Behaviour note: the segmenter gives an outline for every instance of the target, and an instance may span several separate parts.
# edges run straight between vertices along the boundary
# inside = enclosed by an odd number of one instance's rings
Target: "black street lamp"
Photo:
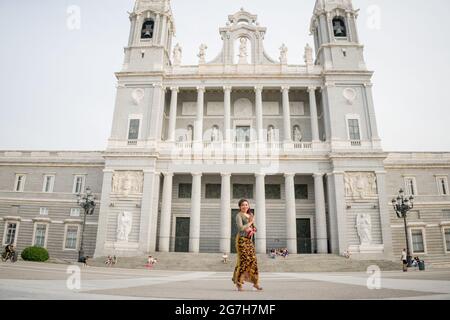
[[[95,203],[96,197],[92,194],[92,190],[88,187],[86,189],[86,194],[82,195],[81,194],[77,194],[77,201],[78,205],[84,209],[84,216],[82,229],[80,246],[78,258],[78,262],[82,262],[82,259],[84,256],[83,244],[84,232],[86,221],[86,216],[89,215],[93,215],[95,207]]]
[[[409,239],[407,227],[407,223],[406,219],[407,217],[407,213],[413,208],[414,204],[413,202],[415,197],[411,196],[409,198],[405,196],[404,191],[400,188],[399,193],[397,198],[392,200],[393,206],[398,218],[403,218],[404,222],[405,233],[407,253],[407,259],[408,267],[412,266],[411,265],[411,256],[409,243]]]

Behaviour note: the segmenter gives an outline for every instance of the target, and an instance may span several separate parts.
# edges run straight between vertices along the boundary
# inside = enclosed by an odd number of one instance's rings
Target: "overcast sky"
[[[110,133],[116,90],[114,72],[120,71],[123,61],[123,47],[127,44],[130,26],[127,11],[132,11],[134,0],[0,0],[0,149],[15,150],[104,150]],[[355,7],[361,9],[358,21],[360,39],[365,46],[365,57],[369,69],[374,71],[374,100],[379,129],[384,149],[388,151],[450,151],[450,112],[449,93],[450,55],[448,14],[450,10],[450,0],[353,0]],[[196,64],[199,44],[208,44],[207,59],[212,59],[220,52],[221,44],[218,28],[225,25],[228,15],[236,12],[242,7],[257,15],[261,25],[267,27],[265,47],[270,56],[278,59],[280,44],[285,43],[288,48],[288,63],[303,64],[303,49],[306,43],[314,44],[308,30],[315,0],[171,0],[178,34],[173,44],[179,42],[183,48],[183,64]],[[80,10],[80,25],[74,24],[72,7]]]

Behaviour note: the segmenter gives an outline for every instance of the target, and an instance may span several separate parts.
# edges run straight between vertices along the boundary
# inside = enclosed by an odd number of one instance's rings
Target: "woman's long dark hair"
[[[239,209],[243,203],[246,202],[249,204],[249,201],[246,199],[241,199],[238,203]],[[247,213],[252,214],[250,215],[254,215],[254,213],[252,209],[250,208],[250,204],[249,207],[247,211]]]

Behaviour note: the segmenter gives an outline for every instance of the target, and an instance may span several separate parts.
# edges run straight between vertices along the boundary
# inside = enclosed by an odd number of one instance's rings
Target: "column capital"
[[[313,176],[315,178],[322,178],[324,175],[324,173],[314,173]]]
[[[255,173],[255,176],[258,177],[264,177],[267,175],[264,173]]]
[[[254,88],[255,92],[257,92],[258,93],[263,91],[263,86],[261,85],[256,86]]]
[[[318,88],[315,86],[309,86],[308,85],[307,90],[309,93],[314,92],[316,92],[314,91]]]
[[[225,92],[230,91],[231,93],[232,89],[232,86],[223,86],[223,89]]]
[[[156,174],[155,170],[151,169],[144,169],[143,172],[145,174]]]
[[[198,92],[203,92],[203,94],[206,90],[204,86],[197,86],[197,88],[196,88]]]
[[[173,92],[177,92],[178,94],[179,90],[179,87],[177,86],[172,86],[174,87],[170,87],[170,90]]]
[[[221,173],[221,176],[224,177],[231,177],[231,173]]]
[[[282,92],[286,92],[287,90],[287,93],[290,89],[290,86],[282,86],[281,89]]]
[[[284,176],[286,178],[290,178],[293,177],[291,178],[295,177],[296,174],[294,173],[285,173]]]
[[[192,175],[194,177],[200,176],[201,178],[202,174],[201,172],[193,172]]]
[[[371,83],[365,83],[362,85],[366,88],[372,88],[373,86],[373,84]]]
[[[154,88],[165,89],[162,83],[153,83],[152,85]]]
[[[163,173],[164,177],[173,177],[174,175],[174,173],[172,172],[164,172],[163,170],[162,175]]]

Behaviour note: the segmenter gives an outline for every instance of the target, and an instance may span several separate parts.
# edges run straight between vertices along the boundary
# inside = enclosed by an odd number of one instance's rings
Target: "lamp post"
[[[86,194],[77,194],[77,202],[80,207],[84,209],[84,216],[82,228],[80,247],[78,257],[78,262],[82,262],[82,257],[84,257],[83,241],[84,236],[84,232],[86,221],[86,216],[89,215],[93,215],[95,207],[95,203],[96,197],[92,194],[92,190],[88,187],[86,189]]]
[[[411,265],[411,256],[409,243],[409,239],[407,227],[407,223],[406,218],[407,218],[407,214],[414,206],[414,196],[406,197],[402,188],[399,191],[398,197],[393,199],[392,202],[393,207],[398,217],[399,218],[403,218],[404,222],[405,233],[407,253],[407,259],[408,267],[412,266]]]

